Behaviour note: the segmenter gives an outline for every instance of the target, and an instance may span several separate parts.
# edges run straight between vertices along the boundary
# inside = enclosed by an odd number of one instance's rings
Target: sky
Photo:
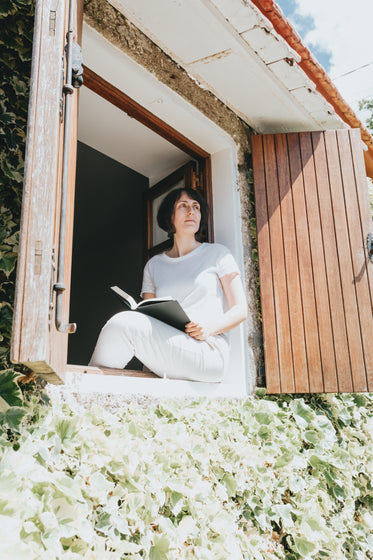
[[[363,123],[369,114],[365,111],[359,111],[359,100],[373,97],[373,0],[275,0],[303,40],[331,78],[345,100],[355,112]]]

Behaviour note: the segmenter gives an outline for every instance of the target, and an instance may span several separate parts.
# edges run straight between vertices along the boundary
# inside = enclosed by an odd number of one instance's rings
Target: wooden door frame
[[[192,141],[123,92],[89,68],[84,65],[84,85],[93,92],[123,111],[129,116],[133,118],[181,150],[188,154],[198,162],[201,174],[205,181],[204,190],[205,196],[210,209],[210,217],[208,225],[208,238],[211,243],[214,239],[213,230],[212,182],[211,165],[211,155]]]

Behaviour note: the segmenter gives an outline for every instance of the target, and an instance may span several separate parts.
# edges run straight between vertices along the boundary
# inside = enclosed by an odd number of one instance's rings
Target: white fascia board
[[[291,94],[291,90],[302,87],[316,87],[295,62],[300,58],[280,35],[276,34],[268,20],[249,2],[238,0],[188,0],[188,2],[175,2],[171,0],[158,0],[154,3],[147,0],[109,0],[112,4],[188,72],[192,79],[197,80],[200,86],[211,91],[247,123],[259,132],[269,132],[268,127],[264,131],[259,124],[265,122],[270,123],[273,116],[282,113],[284,130],[307,130],[320,127],[312,115],[312,111]],[[255,104],[249,102],[237,103],[236,87],[246,88],[247,84],[245,80],[239,85],[241,77],[253,72],[253,79],[250,84],[260,92],[260,81],[266,81],[271,91],[272,101],[266,101],[258,94]],[[224,63],[225,78],[231,88],[225,87],[221,90],[221,79],[213,68],[206,70],[202,65],[212,64],[221,59],[232,61],[232,67]],[[243,49],[247,56],[240,56],[241,62],[237,66],[237,57],[232,55],[242,54]],[[338,117],[334,114],[330,120],[334,124]],[[293,65],[288,64],[293,59]]]
[[[231,27],[228,23],[224,24],[211,14],[211,6],[200,0],[189,0],[185,2],[175,2],[171,0],[159,0],[155,1],[143,0],[110,0],[111,4],[122,13],[172,58],[183,66],[193,62],[224,51],[234,46],[234,39],[231,33]]]
[[[315,90],[315,85],[307,76],[297,65],[296,63],[290,63],[286,59],[282,59],[267,65],[271,72],[275,74],[284,85],[289,92],[293,91],[292,90],[304,87],[308,87]]]
[[[270,64],[286,58],[299,62],[301,58],[274,30],[270,31],[267,27],[255,26],[250,30],[240,34],[241,36],[248,45],[258,54],[265,64]]]
[[[210,0],[226,19],[240,34],[251,29],[256,26],[265,27],[269,29],[273,29],[272,24],[265,18],[263,16],[259,10],[253,5],[248,6],[249,3],[242,0]]]
[[[317,123],[313,121],[309,113],[289,92],[281,83],[274,84],[276,77],[257,55],[251,57],[248,46],[237,45],[235,49],[228,52],[224,56],[212,57],[206,60],[197,61],[187,66],[188,72],[196,77],[199,82],[209,84],[209,89],[247,123],[258,132],[286,132],[295,128],[307,130],[318,127]],[[297,85],[305,83],[298,80]]]
[[[335,112],[333,108],[325,99],[322,95],[313,88],[307,87],[301,87],[291,91],[291,93],[301,104],[305,106],[312,116],[319,124],[322,129],[336,129],[344,128],[345,124]]]

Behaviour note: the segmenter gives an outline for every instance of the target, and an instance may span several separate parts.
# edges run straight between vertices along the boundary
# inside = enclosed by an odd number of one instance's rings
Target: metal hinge
[[[66,58],[62,57],[61,73],[61,85],[60,89],[61,93],[60,98],[60,119],[61,123],[63,122],[64,112],[64,95],[68,94],[73,93],[73,88],[80,88],[83,84],[83,60],[81,48],[79,44],[74,41],[71,46],[72,53],[71,54],[71,84],[64,84],[65,74],[65,59]],[[65,51],[67,55],[67,45],[65,45]]]
[[[75,88],[80,88],[83,84],[83,60],[81,47],[78,43],[74,41],[72,45],[72,67],[71,65],[72,73],[72,86]],[[67,44],[66,46],[66,52],[67,50]]]

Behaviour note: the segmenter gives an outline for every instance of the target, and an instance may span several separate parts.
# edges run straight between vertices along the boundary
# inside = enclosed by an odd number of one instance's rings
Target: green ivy
[[[370,115],[369,116],[366,120],[365,122],[368,128],[372,133],[373,131],[373,99],[363,99],[359,101],[359,110],[365,110],[370,111]]]
[[[22,404],[23,400],[18,384],[20,379],[19,372],[26,373],[27,369],[23,367],[14,367],[9,360],[10,342],[12,323],[16,265],[18,252],[20,219],[26,133],[33,34],[34,6],[33,0],[0,0],[0,24],[1,28],[0,47],[0,323],[1,327],[0,340],[0,397],[3,405],[2,413],[6,414],[4,402],[11,406]]]

